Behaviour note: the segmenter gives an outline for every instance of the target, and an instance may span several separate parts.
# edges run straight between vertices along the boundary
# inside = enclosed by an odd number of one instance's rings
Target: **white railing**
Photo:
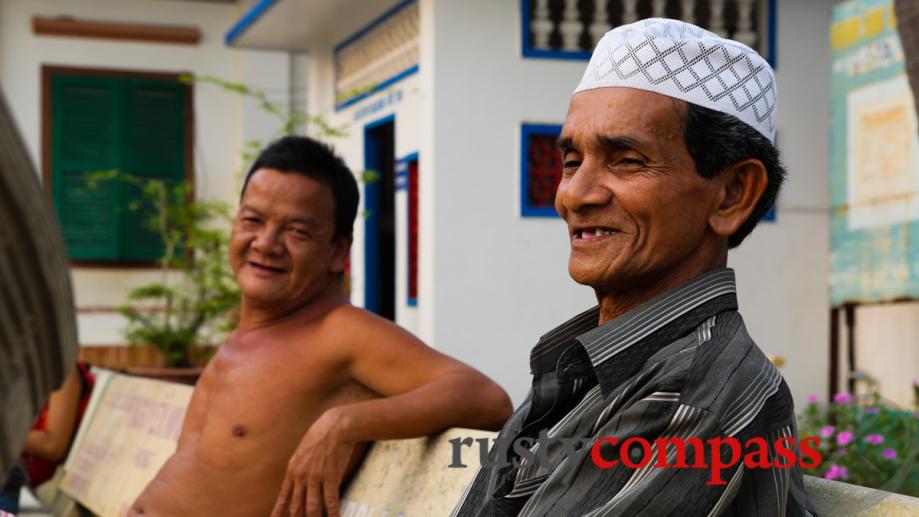
[[[680,19],[692,23],[723,36],[742,42],[759,51],[768,58],[767,50],[770,33],[769,20],[769,4],[776,0],[617,0],[521,0],[524,14],[524,55],[528,57],[586,57],[603,35],[614,27],[648,17],[663,17]]]

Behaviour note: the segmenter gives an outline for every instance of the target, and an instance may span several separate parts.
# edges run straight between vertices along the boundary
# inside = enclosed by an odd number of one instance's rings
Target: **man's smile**
[[[260,263],[253,261],[248,261],[247,264],[257,273],[267,276],[284,273],[286,270],[283,268]]]
[[[576,245],[591,244],[605,240],[620,232],[613,228],[598,226],[590,226],[588,227],[577,227],[572,229],[571,234],[571,239],[572,245]]]

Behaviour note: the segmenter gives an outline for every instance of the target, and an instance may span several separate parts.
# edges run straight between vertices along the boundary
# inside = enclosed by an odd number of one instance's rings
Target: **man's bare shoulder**
[[[331,338],[339,343],[350,345],[359,349],[372,344],[402,344],[412,346],[425,346],[420,340],[408,331],[391,321],[362,308],[356,307],[349,304],[345,304],[335,308],[326,315],[322,323],[322,333],[326,339]]]
[[[336,326],[360,324],[369,325],[389,323],[391,326],[396,324],[367,310],[347,303],[343,303],[330,311],[324,319],[323,324]]]

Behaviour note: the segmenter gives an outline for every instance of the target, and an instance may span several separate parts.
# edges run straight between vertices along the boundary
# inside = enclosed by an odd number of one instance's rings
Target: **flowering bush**
[[[814,395],[808,397],[808,406],[798,419],[800,437],[814,436],[820,438],[819,450],[822,456],[822,463],[815,468],[805,470],[806,474],[919,497],[919,395],[919,381],[914,381],[915,406],[912,411],[903,410],[883,403],[878,393],[857,399],[848,393],[837,393],[831,402],[824,404]]]

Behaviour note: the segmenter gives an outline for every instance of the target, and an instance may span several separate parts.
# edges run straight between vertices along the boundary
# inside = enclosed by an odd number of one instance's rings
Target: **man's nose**
[[[266,225],[259,229],[252,243],[252,248],[257,252],[268,255],[279,255],[283,253],[283,246],[281,240],[281,232],[272,225]]]
[[[586,161],[579,167],[577,172],[568,179],[560,183],[557,194],[565,210],[577,213],[591,207],[604,206],[610,202],[612,194],[601,181],[601,174]]]

